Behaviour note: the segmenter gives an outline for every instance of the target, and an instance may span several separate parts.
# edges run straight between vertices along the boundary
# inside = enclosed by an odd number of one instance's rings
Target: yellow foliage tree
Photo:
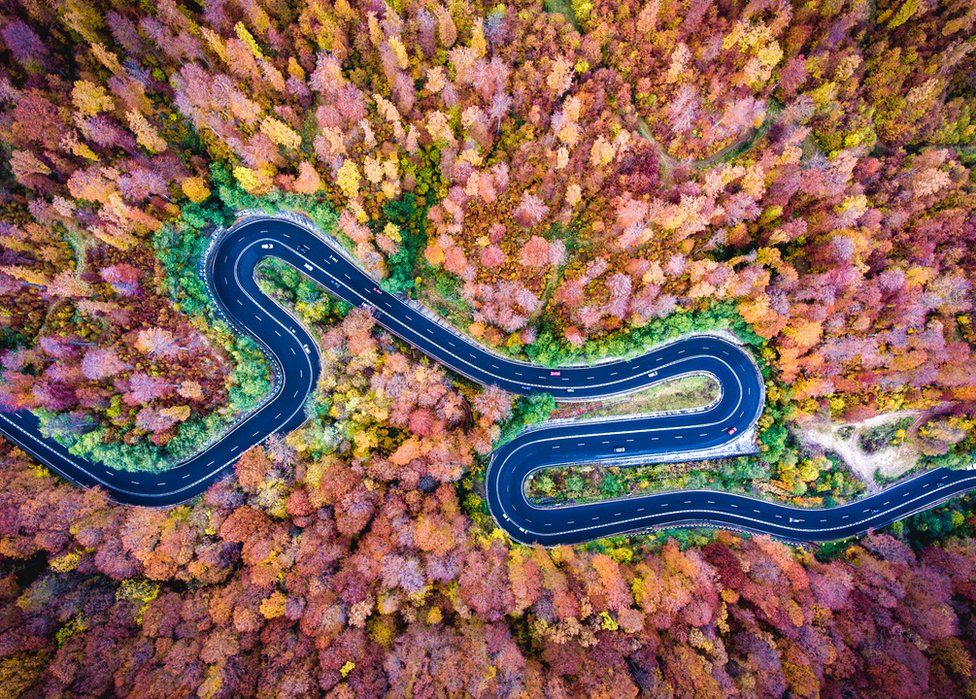
[[[182,181],[181,186],[183,193],[189,198],[191,202],[199,203],[207,199],[211,193],[210,189],[206,185],[203,177],[189,177]]]
[[[272,180],[270,176],[262,170],[249,168],[245,166],[236,166],[233,170],[233,174],[241,186],[250,194],[255,195],[264,194],[271,188]]]
[[[144,116],[140,113],[134,110],[130,110],[126,114],[130,130],[136,135],[137,143],[151,153],[159,153],[165,150],[167,146],[166,141],[160,137],[156,131]]]
[[[85,80],[80,80],[75,83],[72,90],[72,100],[76,108],[81,115],[87,117],[94,116],[104,111],[110,110],[115,106],[113,101],[102,86]]]
[[[357,165],[351,160],[346,160],[337,172],[337,184],[342,192],[349,198],[357,198],[359,193],[359,185],[361,180],[361,176]]]
[[[280,146],[294,150],[301,146],[301,136],[285,123],[273,117],[268,116],[263,119],[260,126],[261,132],[268,136],[274,143]]]
[[[48,278],[41,272],[22,266],[2,266],[0,271],[14,278],[27,283],[40,286],[47,286],[49,282]]]
[[[261,50],[253,36],[247,28],[242,22],[237,22],[234,28],[237,36],[248,48],[255,57],[262,60],[264,57]]]
[[[285,595],[279,591],[276,591],[268,597],[262,600],[259,607],[259,611],[265,619],[272,619],[277,618],[283,615],[285,611],[285,606],[287,599]]]

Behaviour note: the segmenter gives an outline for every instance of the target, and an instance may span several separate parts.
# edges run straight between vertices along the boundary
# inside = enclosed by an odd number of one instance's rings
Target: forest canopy
[[[133,469],[160,468],[199,447],[260,400],[271,379],[256,347],[217,321],[196,268],[209,235],[243,209],[294,210],[334,234],[384,287],[412,296],[485,345],[546,364],[632,353],[684,332],[717,327],[738,333],[762,363],[769,401],[748,479],[767,479],[785,497],[822,499],[850,489],[825,455],[804,455],[795,436],[805,423],[911,409],[937,418],[918,430],[929,464],[969,465],[976,445],[973,298],[976,208],[976,6],[966,0],[602,0],[483,2],[479,0],[155,0],[0,0],[0,410],[33,409],[71,449]],[[0,446],[0,695],[177,696],[442,695],[950,696],[974,692],[974,519],[966,499],[858,541],[811,550],[729,533],[674,532],[551,549],[514,545],[493,526],[478,489],[492,445],[553,411],[548,396],[519,399],[456,378],[381,332],[368,313],[337,303],[289,268],[263,267],[263,288],[297,311],[321,344],[323,376],[305,428],[247,451],[227,478],[190,503],[167,511],[124,507],[60,481],[5,441]]]

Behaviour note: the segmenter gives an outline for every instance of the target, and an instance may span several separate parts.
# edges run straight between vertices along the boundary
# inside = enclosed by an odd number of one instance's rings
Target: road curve
[[[242,452],[274,433],[288,433],[306,421],[305,405],[319,378],[320,364],[316,343],[297,319],[258,290],[254,269],[264,257],[275,257],[295,267],[336,296],[354,305],[368,305],[379,323],[412,346],[473,381],[515,393],[549,392],[559,401],[578,401],[624,394],[668,378],[696,372],[713,376],[722,388],[720,400],[700,411],[554,423],[527,430],[495,451],[486,474],[486,495],[490,511],[513,539],[524,543],[569,544],[625,532],[666,526],[703,525],[767,533],[790,541],[836,540],[879,527],[976,486],[976,472],[937,469],[845,506],[819,510],[794,508],[741,495],[705,490],[676,491],[581,505],[542,508],[530,504],[524,493],[525,480],[534,470],[558,464],[614,460],[662,460],[754,451],[753,429],[763,406],[763,382],[752,359],[738,344],[716,334],[690,336],[629,359],[550,369],[499,356],[453,330],[416,304],[381,290],[346,254],[339,244],[294,219],[273,217],[248,218],[214,238],[204,261],[205,278],[223,317],[260,344],[272,363],[275,383],[269,397],[207,449],[161,473],[130,473],[80,458],[41,433],[37,418],[27,411],[0,414],[0,433],[67,479],[84,486],[102,486],[117,502],[164,507],[196,496],[227,471]]]

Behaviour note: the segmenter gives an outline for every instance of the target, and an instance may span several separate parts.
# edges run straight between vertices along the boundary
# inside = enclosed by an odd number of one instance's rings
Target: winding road
[[[321,373],[317,344],[297,319],[258,290],[254,269],[264,257],[275,257],[289,264],[338,297],[354,305],[369,306],[378,323],[409,344],[468,379],[519,394],[547,391],[560,401],[581,401],[624,394],[673,377],[695,373],[713,375],[722,389],[717,402],[699,411],[582,421],[550,422],[523,432],[496,450],[486,473],[486,494],[490,512],[515,541],[548,545],[570,544],[616,534],[659,527],[706,525],[768,534],[791,541],[836,540],[877,528],[976,487],[976,472],[936,469],[847,505],[826,509],[800,509],[736,494],[704,490],[674,491],[587,504],[547,507],[533,506],[525,496],[525,480],[538,469],[559,464],[608,461],[678,460],[755,452],[754,427],[763,407],[765,385],[749,353],[725,335],[691,335],[629,359],[550,369],[502,357],[454,331],[416,303],[382,290],[334,241],[294,218],[250,217],[212,239],[204,261],[204,274],[223,317],[260,344],[273,365],[274,383],[270,396],[207,449],[161,473],[126,472],[77,457],[40,432],[37,418],[27,411],[0,414],[0,433],[47,466],[83,487],[101,486],[118,502],[152,506],[172,505],[192,498],[228,472],[241,453],[275,433],[287,433],[306,422],[305,407]]]

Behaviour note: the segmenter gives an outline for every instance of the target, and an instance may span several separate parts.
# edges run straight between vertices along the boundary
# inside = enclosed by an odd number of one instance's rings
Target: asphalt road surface
[[[132,473],[76,457],[40,431],[37,419],[27,411],[0,414],[0,433],[46,465],[81,486],[102,486],[117,502],[164,507],[195,497],[228,471],[241,453],[275,433],[287,433],[305,422],[305,405],[319,378],[320,364],[316,342],[291,314],[259,291],[253,270],[263,257],[278,257],[350,304],[369,307],[379,323],[406,342],[470,380],[516,393],[549,392],[559,401],[578,401],[624,394],[668,378],[690,373],[712,374],[721,386],[721,399],[705,409],[692,412],[549,424],[525,431],[495,451],[485,477],[488,506],[500,525],[517,541],[550,545],[573,543],[631,531],[668,526],[704,525],[766,533],[795,542],[842,539],[884,525],[976,487],[976,472],[936,469],[846,506],[823,509],[799,509],[735,494],[702,490],[675,491],[580,505],[536,508],[524,495],[525,480],[534,470],[555,464],[631,460],[683,460],[717,453],[741,454],[754,452],[753,428],[763,408],[764,388],[760,374],[747,352],[724,336],[693,335],[629,359],[552,369],[506,359],[463,337],[417,305],[384,291],[348,258],[337,243],[291,220],[270,217],[246,220],[213,240],[205,261],[205,276],[223,317],[259,342],[272,362],[275,379],[270,396],[209,448],[161,473]]]

